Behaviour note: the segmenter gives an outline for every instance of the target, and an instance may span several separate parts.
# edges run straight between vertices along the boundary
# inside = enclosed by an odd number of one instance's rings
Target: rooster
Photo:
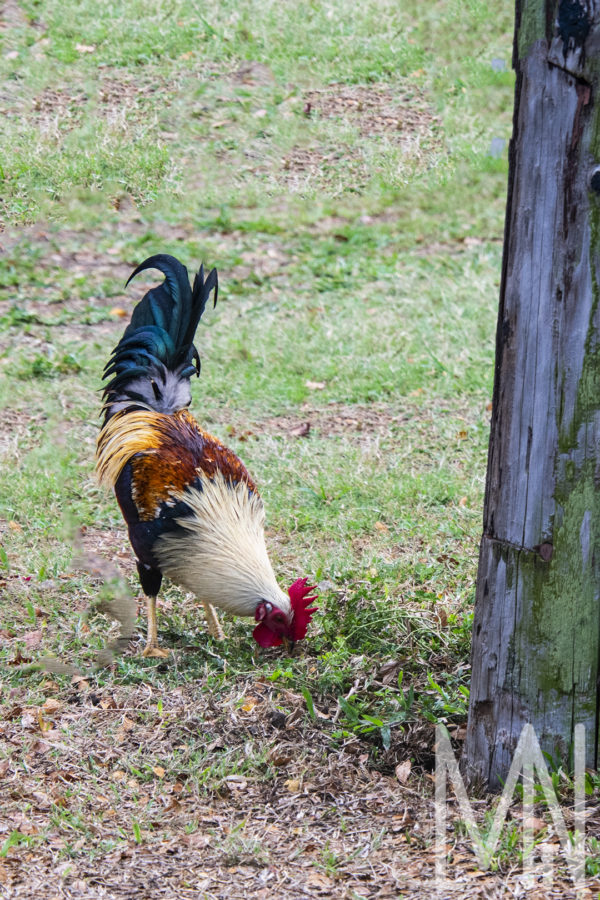
[[[97,470],[101,482],[113,488],[127,526],[143,593],[147,596],[148,627],[144,656],[165,657],[169,654],[157,644],[156,599],[164,576],[195,595],[204,607],[210,635],[224,637],[214,606],[239,616],[253,616],[257,623],[252,634],[261,648],[304,639],[312,613],[313,589],[305,578],[293,582],[287,594],[278,585],[268,556],[264,535],[264,506],[254,482],[241,460],[215,437],[203,430],[189,412],[191,376],[200,374],[200,359],[194,343],[195,332],[212,292],[217,303],[218,279],[214,268],[205,279],[202,265],[191,288],[186,267],[173,257],[161,253],[147,259],[136,268],[126,283],[146,269],[157,269],[166,276],[164,282],[148,291],[135,308],[130,322],[104,370],[104,419],[97,443]]]

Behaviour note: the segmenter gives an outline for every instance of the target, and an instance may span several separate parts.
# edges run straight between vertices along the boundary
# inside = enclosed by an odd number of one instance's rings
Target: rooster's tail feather
[[[104,388],[105,409],[108,417],[132,404],[169,414],[190,404],[189,378],[200,371],[200,357],[192,341],[212,290],[216,306],[218,290],[217,272],[214,268],[205,279],[202,265],[191,289],[186,267],[173,257],[165,254],[159,254],[148,258],[135,269],[126,284],[143,270],[154,268],[165,274],[165,282],[148,291],[135,308],[130,322],[121,340],[113,352],[104,371],[104,377],[114,376]]]

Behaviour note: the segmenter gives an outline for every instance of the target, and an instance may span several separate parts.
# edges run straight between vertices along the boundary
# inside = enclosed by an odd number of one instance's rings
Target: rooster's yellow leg
[[[163,649],[158,646],[157,629],[156,602],[156,597],[147,596],[147,616],[148,620],[147,631],[147,643],[142,655],[146,657],[168,658],[169,652]]]
[[[209,634],[217,640],[224,640],[225,635],[214,608],[211,604],[205,601],[202,601],[205,612]]]

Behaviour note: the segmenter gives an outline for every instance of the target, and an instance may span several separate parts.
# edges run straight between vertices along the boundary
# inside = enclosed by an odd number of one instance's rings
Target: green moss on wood
[[[544,723],[550,734],[569,735],[577,722],[591,723],[595,720],[599,621],[599,603],[600,581],[594,549],[600,545],[600,494],[595,487],[593,462],[589,459],[582,468],[576,484],[566,497],[556,499],[562,503],[561,524],[553,534],[554,551],[551,561],[545,564],[536,553],[509,550],[506,563],[509,568],[518,568],[520,601],[524,605],[512,639],[509,656],[515,663],[507,673],[504,689],[521,697],[526,707],[535,713],[536,725]],[[588,734],[588,761],[593,752],[594,734]],[[551,749],[565,752],[567,745],[559,747],[555,741]]]
[[[533,44],[537,41],[546,39],[546,13],[545,4],[538,1],[540,0],[521,0],[520,5],[520,19],[517,37],[517,44],[519,59],[524,59],[529,53]]]

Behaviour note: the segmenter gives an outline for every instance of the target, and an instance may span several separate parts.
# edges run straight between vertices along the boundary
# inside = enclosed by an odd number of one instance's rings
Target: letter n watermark
[[[528,880],[541,872],[534,862],[534,842],[533,825],[536,773],[568,866],[576,891],[584,887],[585,859],[585,727],[576,724],[574,736],[574,832],[572,837],[568,834],[563,815],[533,726],[526,723],[521,733],[489,834],[484,838],[477,824],[446,730],[439,724],[436,729],[435,799],[436,823],[436,886],[439,892],[446,886],[446,861],[447,777],[451,781],[459,806],[461,816],[464,821],[481,869],[487,869],[498,844],[518,778],[522,773],[523,795],[523,875]],[[542,865],[544,877],[548,878],[550,860],[545,858]]]

